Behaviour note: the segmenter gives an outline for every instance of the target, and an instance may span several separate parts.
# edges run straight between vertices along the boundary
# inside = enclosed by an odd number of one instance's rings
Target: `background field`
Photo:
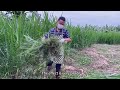
[[[18,18],[14,17],[13,16],[11,20],[3,15],[0,15],[0,78],[24,78],[22,79],[29,78],[43,78],[42,76],[42,72],[44,72],[46,62],[42,60],[41,56],[39,54],[38,49],[41,44],[41,37],[46,33],[52,28],[56,25],[56,17],[52,16],[49,18],[47,12],[44,12],[44,17],[38,17],[33,13],[32,17],[30,17],[26,18],[23,14]],[[119,47],[120,41],[120,28],[119,26],[113,27],[115,26],[108,26],[100,27],[88,25],[84,26],[86,27],[78,26],[72,26],[69,21],[66,24],[66,29],[68,29],[70,33],[71,39],[72,37],[72,42],[66,45],[65,46],[65,65],[67,66],[71,66],[77,68],[83,68],[85,72],[83,76],[77,72],[76,74],[72,74],[71,70],[69,74],[65,73],[64,73],[62,77],[65,78],[76,78],[74,79],[81,78],[119,78],[119,53],[120,45]],[[101,66],[96,66],[95,67],[96,63],[100,63]],[[97,57],[97,62],[96,60]],[[112,70],[114,71],[109,71]],[[112,72],[112,77],[111,75]]]

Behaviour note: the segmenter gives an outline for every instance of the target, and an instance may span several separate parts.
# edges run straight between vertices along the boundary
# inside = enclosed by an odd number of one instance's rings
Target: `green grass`
[[[87,73],[87,75],[82,78],[84,79],[107,79],[106,75],[105,75],[101,72],[93,70],[91,70],[91,71]]]
[[[80,74],[76,73],[66,73],[68,72],[62,74],[62,79],[81,79]]]
[[[85,56],[80,56],[82,57],[79,57],[78,61],[79,65],[85,66],[83,65],[89,65],[91,63],[91,59],[89,57]]]
[[[94,70],[90,70],[92,71],[88,72],[86,76],[82,77],[82,79],[120,79],[120,74],[113,75],[109,75],[105,74],[102,72],[101,72]]]
[[[56,19],[54,16],[48,17],[48,13],[46,12],[44,12],[44,17],[36,17],[33,13],[32,17],[27,18],[23,15],[22,14],[19,18],[13,17],[13,19],[11,20],[2,15],[0,15],[0,78],[11,78],[12,75],[16,75],[16,73],[21,72],[25,66],[33,65],[34,66],[38,65],[39,67],[38,63],[41,64],[45,61],[43,61],[41,60],[37,52],[37,54],[36,55],[36,51],[41,44],[40,38],[52,28],[54,27],[56,23]],[[72,48],[81,49],[86,47],[90,47],[92,44],[97,43],[117,44],[120,44],[120,34],[118,31],[120,30],[119,27],[104,27],[100,29],[98,27],[90,26],[83,27],[79,26],[72,26],[69,22],[66,24],[66,28],[69,30],[72,40],[73,41],[69,44],[65,46],[68,47],[65,49]],[[85,58],[82,58],[81,60],[82,64],[86,64],[88,63]],[[108,32],[107,34],[105,31],[106,29]],[[22,77],[25,78],[26,76]],[[67,52],[66,55],[68,55]]]
[[[65,79],[120,79],[120,75],[119,74],[117,75],[107,75],[101,72],[95,71],[96,70],[92,71],[92,70],[89,72],[84,76],[80,76],[80,74],[78,73],[66,73],[68,72],[64,73],[63,72],[62,78]]]
[[[97,42],[97,43],[106,44],[120,44],[120,38],[119,40],[120,36],[120,32],[115,32],[111,31],[106,33],[102,32],[99,32],[98,34],[99,38]]]
[[[36,44],[37,44],[35,40],[36,40],[40,39],[43,34],[49,30],[49,28],[52,28],[52,26],[50,27],[51,24],[55,24],[53,23],[49,24],[50,22],[46,12],[45,13],[45,17],[42,19],[41,17],[41,23],[37,20],[39,19],[34,16],[33,16],[27,20],[26,19],[25,17],[21,15],[18,19],[14,17],[12,18],[14,19],[10,20],[4,17],[5,16],[0,16],[0,36],[1,34],[0,41],[0,50],[1,48],[0,57],[1,61],[0,66],[1,64],[0,71],[0,77],[4,77],[2,76],[7,75],[15,74],[17,70],[18,69],[25,65],[29,63],[30,64],[34,62],[35,62],[35,60],[33,56],[31,55],[30,50],[32,50],[33,47],[34,49]],[[26,43],[26,47],[25,48],[23,51],[23,47],[21,50],[21,47],[25,46],[23,43]],[[18,54],[22,53],[25,55],[20,55]],[[24,37],[27,36],[28,36],[28,38]],[[47,21],[47,25],[46,23]],[[34,55],[35,57],[35,54]]]

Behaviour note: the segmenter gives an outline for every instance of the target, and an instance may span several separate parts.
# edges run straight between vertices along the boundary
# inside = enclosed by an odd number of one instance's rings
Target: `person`
[[[46,39],[50,37],[50,35],[54,35],[58,37],[59,38],[61,43],[63,44],[66,43],[71,42],[70,34],[69,34],[68,30],[67,30],[64,28],[66,20],[65,17],[61,17],[63,16],[59,17],[58,21],[57,19],[57,23],[56,27],[53,28],[49,30],[50,31],[46,34],[45,34],[44,38]],[[61,66],[63,62],[64,58],[64,48],[62,44],[61,48],[61,52],[59,56],[55,56],[56,58],[55,60],[52,56],[49,62],[47,64],[47,69],[49,72],[52,68],[52,64],[55,63],[56,65],[56,75],[55,75],[58,80],[60,77]]]

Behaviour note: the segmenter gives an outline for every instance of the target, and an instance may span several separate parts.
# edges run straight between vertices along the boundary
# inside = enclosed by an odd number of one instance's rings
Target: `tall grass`
[[[99,43],[104,44],[102,43],[111,44],[120,44],[120,32],[109,31],[107,32],[98,32],[98,36],[99,36],[97,43]]]
[[[16,73],[17,69],[22,67],[22,65],[25,65],[26,61],[26,57],[22,57],[18,55],[21,53],[22,53],[20,48],[26,40],[25,35],[28,36],[34,40],[40,39],[42,35],[46,32],[48,32],[50,28],[52,28],[55,22],[51,21],[48,16],[48,14],[46,11],[43,18],[39,17],[36,17],[33,13],[32,17],[28,18],[28,20],[25,16],[21,15],[19,18],[13,17],[12,16],[12,20],[8,19],[1,15],[0,18],[0,66],[1,64],[0,71],[0,77],[6,77],[3,75],[10,75],[12,73]],[[34,43],[33,41],[32,43]],[[29,46],[29,43],[28,44]],[[27,49],[27,46],[26,47]]]
[[[15,74],[26,65],[35,63],[35,66],[40,61],[36,61],[36,56],[39,54],[31,53],[31,50],[36,50],[40,44],[40,38],[52,28],[54,27],[56,23],[56,19],[55,17],[51,15],[50,18],[47,12],[44,12],[44,13],[43,17],[36,17],[33,12],[32,17],[27,18],[23,15],[22,14],[19,18],[13,17],[12,16],[12,20],[5,17],[6,16],[0,15],[0,78],[10,77],[10,75],[14,75]],[[72,42],[66,45],[67,48],[78,48],[76,49],[88,47],[95,43],[99,43],[116,44],[120,44],[120,38],[119,27],[104,27],[102,28],[94,26],[88,26],[86,25],[85,27],[77,26],[72,26],[69,22],[66,24],[66,28],[69,30],[71,38],[72,38]],[[109,31],[106,34],[105,30]],[[23,48],[24,46],[24,50]]]

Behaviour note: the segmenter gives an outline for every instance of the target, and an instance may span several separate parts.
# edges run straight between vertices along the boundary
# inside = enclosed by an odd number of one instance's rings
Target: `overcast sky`
[[[120,24],[120,11],[49,11],[48,10],[49,14],[53,14],[53,15],[58,17],[61,16],[61,13],[69,22],[70,20],[73,25],[81,25],[83,26],[87,24],[90,25],[90,24],[93,25],[103,26],[107,24],[107,25],[111,25],[116,26]],[[42,11],[38,11],[38,13],[42,14],[44,12]],[[30,15],[29,13],[28,15]]]
[[[107,24],[110,25],[119,25],[120,23],[120,11],[49,11],[49,13],[54,13],[52,14],[58,17],[62,15],[61,14],[67,18],[69,22],[71,19],[71,23],[74,25],[83,25],[87,24],[96,25],[103,26]],[[39,11],[37,12],[41,13],[43,12]]]

